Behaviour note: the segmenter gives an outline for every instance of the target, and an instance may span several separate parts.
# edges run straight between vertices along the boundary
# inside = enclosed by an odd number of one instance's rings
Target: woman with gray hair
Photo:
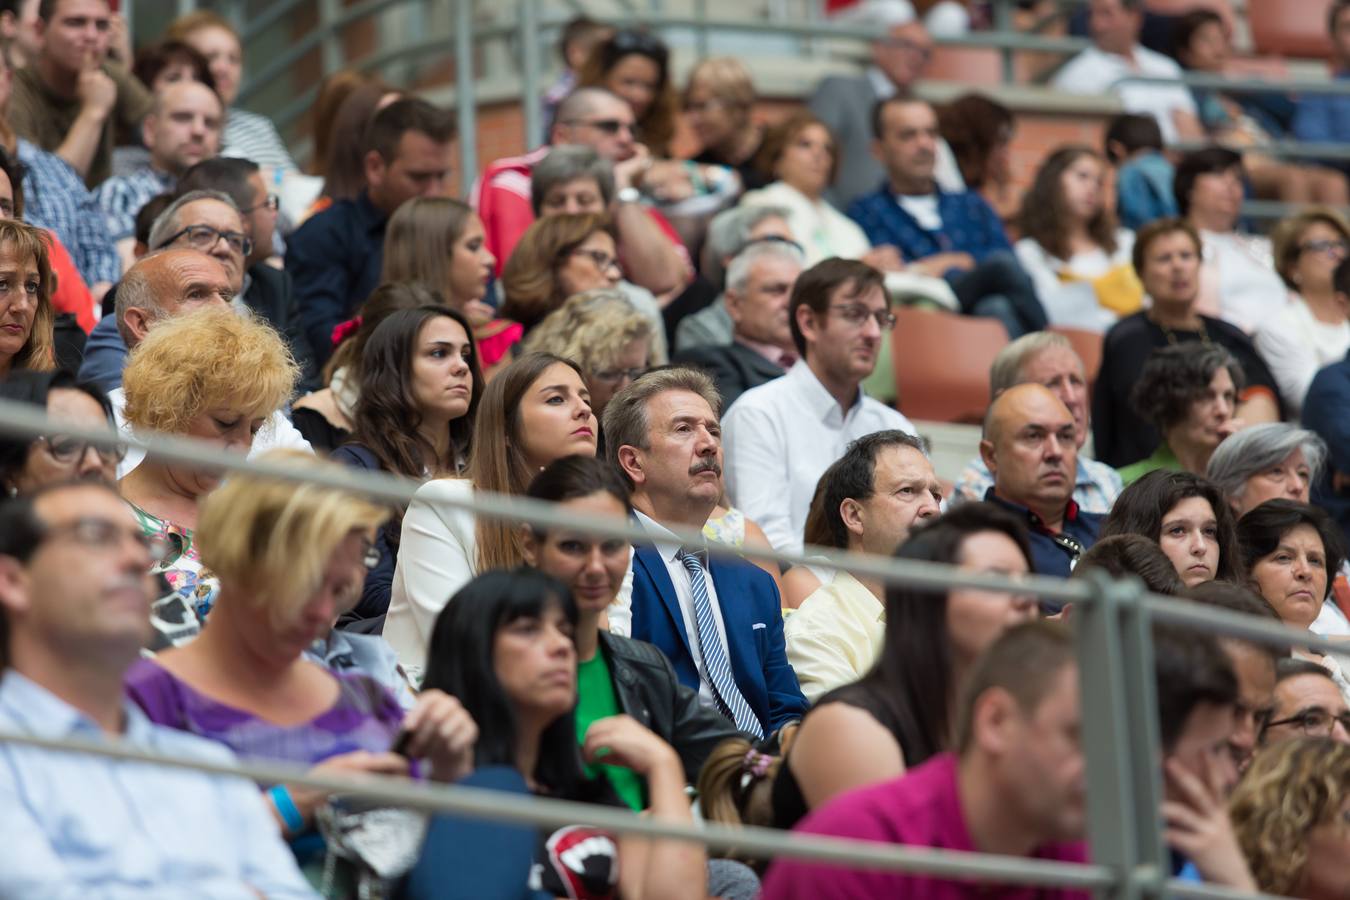
[[[1223,440],[1210,458],[1206,476],[1222,491],[1238,518],[1268,500],[1282,498],[1308,503],[1311,483],[1318,477],[1326,460],[1327,448],[1322,439],[1314,433],[1287,423],[1268,423],[1247,428]]]

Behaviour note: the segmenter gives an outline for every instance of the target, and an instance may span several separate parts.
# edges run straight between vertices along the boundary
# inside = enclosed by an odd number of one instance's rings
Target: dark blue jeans
[[[1027,333],[1044,329],[1049,322],[1035,291],[1034,285],[1011,252],[1000,251],[989,255],[971,270],[952,277],[950,282],[964,314],[998,319],[1005,326],[1011,340]]]

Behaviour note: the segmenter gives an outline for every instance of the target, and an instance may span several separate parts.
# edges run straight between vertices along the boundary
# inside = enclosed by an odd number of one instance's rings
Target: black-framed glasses
[[[603,272],[607,271],[612,267],[621,271],[617,257],[611,256],[603,251],[587,248],[577,248],[571,251],[572,255],[579,255],[584,256],[592,260],[599,270]]]
[[[76,438],[60,435],[42,435],[37,440],[43,444],[50,456],[58,463],[68,465],[82,459],[89,449],[93,448],[104,463],[120,464],[127,456],[127,447],[122,444],[106,445],[102,446]]]
[[[1284,719],[1269,721],[1265,724],[1265,729],[1283,725],[1292,725],[1306,735],[1315,736],[1328,736],[1333,732],[1335,723],[1339,722],[1345,731],[1350,732],[1350,711],[1334,714],[1320,707],[1303,709],[1296,714]]]
[[[616,119],[599,119],[597,120],[569,120],[562,123],[571,126],[582,125],[594,128],[610,136],[617,135],[620,130],[627,130],[635,139],[638,135],[638,126],[633,122]]]
[[[253,251],[253,241],[241,232],[222,231],[206,224],[198,224],[189,226],[172,235],[162,246],[169,246],[186,235],[188,245],[194,249],[205,252],[210,250],[219,239],[224,239],[229,247],[246,257]]]
[[[268,194],[262,202],[248,208],[241,210],[241,214],[245,215],[264,208],[270,211],[275,212],[279,210],[280,202],[279,196],[275,194]]]
[[[618,368],[598,370],[591,373],[592,379],[611,385],[616,385],[625,380],[630,382],[635,381],[648,371],[647,367],[637,367],[633,368]]]
[[[874,310],[864,304],[852,304],[844,306],[830,306],[830,310],[849,325],[856,328],[863,326],[869,318],[873,318],[883,331],[889,331],[894,328],[897,321],[896,316],[888,309]]]
[[[81,517],[71,522],[48,527],[43,534],[44,541],[59,535],[68,535],[81,545],[93,549],[105,550],[116,548],[122,540],[128,539],[145,550],[153,562],[160,563],[167,555],[171,544],[163,534],[147,534],[138,527],[123,525],[99,517]]]

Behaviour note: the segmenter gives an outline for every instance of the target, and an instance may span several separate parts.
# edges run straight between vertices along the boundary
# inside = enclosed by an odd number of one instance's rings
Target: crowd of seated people
[[[413,92],[351,69],[324,79],[313,116],[315,195],[293,210],[274,191],[300,169],[272,121],[237,104],[249,68],[237,22],[195,11],[136,48],[113,0],[0,0],[0,403],[47,417],[41,434],[0,433],[0,731],[128,744],[190,762],[275,764],[315,776],[376,775],[587,803],[681,827],[708,821],[1043,860],[1090,861],[1074,608],[1032,592],[897,584],[840,563],[837,552],[1012,579],[1134,577],[1156,594],[1292,628],[1287,648],[1193,630],[1153,627],[1161,823],[1170,876],[1215,887],[1315,898],[1346,893],[1344,808],[1350,787],[1350,661],[1312,637],[1350,637],[1350,251],[1346,175],[1334,162],[1278,160],[1278,142],[1350,137],[1345,100],[1187,87],[1182,70],[1224,75],[1235,39],[1227,16],[1200,10],[1176,19],[1170,57],[1155,51],[1141,0],[1085,0],[1076,11],[1093,44],[1046,78],[1061,93],[1115,94],[1123,111],[1096,142],[1015,147],[1022,112],[976,92],[936,105],[922,86],[940,23],[982,21],[978,3],[865,0],[849,16],[875,33],[861,73],[826,77],[802,106],[769,112],[743,59],[708,57],[687,71],[656,31],[577,18],[561,33],[566,73],[545,99],[546,143],[459,173],[455,116]],[[967,896],[952,880],[740,853],[578,824],[538,827],[370,809],[331,791],[0,744],[0,895],[349,897],[812,898]],[[896,373],[916,348],[903,323],[912,313],[997,332],[979,426],[966,426],[965,468],[946,472]],[[152,446],[159,435],[320,477],[309,480],[200,466]],[[402,861],[392,869],[366,856],[349,822],[378,813]],[[484,498],[546,504],[561,517],[546,525],[474,512]],[[1243,213],[1249,195],[1303,204],[1263,233]],[[1350,64],[1350,0],[1328,10],[1338,78]],[[402,503],[361,490],[380,475],[406,486]],[[626,523],[634,541],[594,532]]]

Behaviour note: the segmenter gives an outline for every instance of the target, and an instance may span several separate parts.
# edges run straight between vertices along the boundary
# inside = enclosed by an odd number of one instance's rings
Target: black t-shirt
[[[529,889],[551,897],[564,897],[576,900],[613,900],[618,897],[619,873],[618,839],[612,832],[586,825],[571,825],[552,830],[540,831],[528,882]],[[557,798],[627,809],[605,778],[591,780],[584,785],[580,795]]]
[[[691,161],[699,164],[727,166],[736,170],[742,179],[743,189],[747,191],[764,187],[771,183],[774,179],[752,165],[756,154],[751,154],[749,158],[741,163],[737,164],[730,163],[716,156],[710,150],[706,149],[698,155],[693,157]]]
[[[1141,312],[1122,319],[1107,332],[1104,340],[1101,366],[1092,396],[1092,424],[1096,459],[1118,468],[1146,458],[1158,447],[1161,437],[1155,428],[1135,413],[1130,402],[1131,393],[1147,360],[1154,350],[1168,346],[1167,332]],[[1279,392],[1271,372],[1245,333],[1229,323],[1201,315],[1204,332],[1176,330],[1170,332],[1178,343],[1199,342],[1205,337],[1229,351],[1243,371],[1246,389],[1266,388],[1278,402]]]

